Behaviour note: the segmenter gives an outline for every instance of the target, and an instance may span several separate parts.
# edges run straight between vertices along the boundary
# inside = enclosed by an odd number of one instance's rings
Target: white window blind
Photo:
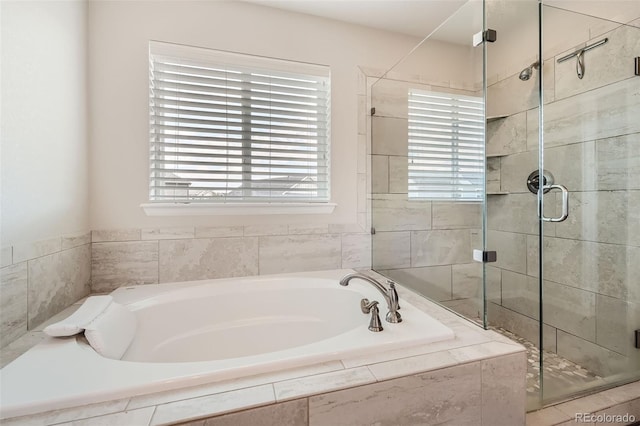
[[[483,98],[432,92],[409,89],[408,123],[408,197],[412,199],[479,201],[483,199],[484,167],[484,127]]]
[[[150,42],[150,200],[160,202],[328,202],[330,197],[329,186],[330,109],[330,73],[328,67],[230,53],[158,42]]]

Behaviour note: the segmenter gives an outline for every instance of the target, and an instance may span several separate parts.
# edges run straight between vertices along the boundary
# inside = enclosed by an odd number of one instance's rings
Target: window
[[[150,42],[150,202],[215,203],[267,202],[271,203],[328,202],[330,197],[329,186],[330,108],[330,73],[328,67],[277,60],[157,42]]]
[[[409,89],[408,127],[408,199],[419,199],[459,201],[481,201],[483,197],[484,169],[484,125],[483,98],[423,91]]]

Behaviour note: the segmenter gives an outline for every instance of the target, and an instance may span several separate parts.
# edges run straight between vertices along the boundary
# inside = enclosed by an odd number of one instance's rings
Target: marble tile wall
[[[568,52],[557,52],[546,61],[545,76],[545,168],[553,174],[556,182],[564,185],[570,190],[569,217],[565,222],[544,225],[544,299],[543,304],[545,349],[552,350],[600,375],[614,374],[640,365],[640,359],[633,345],[633,330],[640,328],[640,303],[637,277],[640,272],[640,215],[640,122],[634,118],[640,116],[640,80],[634,76],[630,64],[640,41],[640,29],[633,27],[620,27],[585,42],[590,43],[609,36],[609,43],[587,53],[587,71],[583,80],[577,79],[574,60],[559,64],[554,60]],[[488,183],[494,191],[504,194],[488,196],[488,242],[491,249],[497,250],[501,279],[501,297],[492,299],[489,308],[489,323],[505,328],[534,342],[538,340],[539,295],[538,284],[538,221],[536,215],[536,197],[526,189],[526,177],[538,167],[538,111],[534,87],[514,76],[497,83],[488,90],[488,110],[495,115],[506,116],[489,122],[487,130],[487,151],[492,157]],[[561,194],[554,192],[545,195],[545,216],[557,216],[561,209]]]
[[[35,329],[43,322],[87,295],[90,291],[91,273],[91,246],[90,233],[86,232],[62,236],[32,243],[24,243],[2,248],[2,266],[0,270],[0,347],[5,347],[29,331]]]
[[[368,268],[371,264],[371,237],[359,224],[314,226],[297,224],[293,225],[262,226],[254,225],[228,227],[182,228],[177,230],[169,228],[151,231],[143,229],[132,232],[121,230],[98,230],[92,232],[99,235],[101,242],[93,244],[91,260],[92,268],[92,290],[102,292],[111,291],[123,285],[133,285],[293,272],[347,268]],[[141,240],[132,240],[132,235],[140,235]],[[124,234],[127,241],[120,241]]]

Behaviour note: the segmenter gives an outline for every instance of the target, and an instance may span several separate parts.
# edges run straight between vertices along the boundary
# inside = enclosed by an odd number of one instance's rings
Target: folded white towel
[[[63,320],[48,326],[43,330],[46,334],[56,337],[70,336],[84,332],[89,344],[102,356],[113,359],[120,359],[129,346],[134,337],[137,326],[137,320],[135,314],[121,304],[114,302],[112,296],[106,295],[89,297],[76,312]]]
[[[56,337],[66,336],[70,336],[81,333],[84,331],[86,325],[95,319],[98,315],[102,314],[113,301],[112,295],[101,295],[99,296],[91,296],[82,304],[78,310],[64,320],[57,322],[46,327],[43,331],[48,335]]]
[[[113,302],[98,316],[89,323],[85,328],[85,336],[90,344],[98,353],[107,358],[114,359],[120,359],[128,348],[134,337],[137,326],[137,320],[135,314],[124,306],[117,303]]]

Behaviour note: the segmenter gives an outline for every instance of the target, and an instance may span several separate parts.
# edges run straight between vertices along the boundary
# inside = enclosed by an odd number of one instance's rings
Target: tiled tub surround
[[[564,222],[555,224],[545,223],[544,347],[602,377],[639,369],[640,353],[633,345],[633,330],[640,328],[640,290],[637,284],[640,273],[640,174],[640,78],[633,76],[630,51],[640,51],[640,28],[621,27],[586,42],[591,43],[607,36],[610,43],[589,52],[589,70],[581,81],[576,76],[572,61],[557,65],[556,58],[570,52],[561,52],[545,61],[545,168],[554,175],[556,182],[569,188],[569,218]],[[528,96],[536,90],[537,78],[524,82],[514,75],[488,87],[488,114],[507,116],[488,124],[488,153],[493,185],[507,195],[489,195],[488,200],[488,247],[498,252],[498,262],[489,267],[492,279],[488,284],[499,291],[490,295],[489,324],[502,327],[537,344],[538,340],[538,232],[535,211],[536,197],[526,189],[526,176],[537,167],[538,131],[537,97]],[[560,196],[552,192],[546,196],[546,216],[557,216],[560,209]]]
[[[84,232],[49,239],[27,244],[17,244],[3,248],[1,255],[0,284],[0,347],[4,348],[26,333],[35,329],[43,322],[88,294],[90,290],[91,266],[91,256],[90,233]]]
[[[286,225],[256,225],[216,227],[106,230],[97,230],[92,232],[93,243],[91,256],[93,292],[109,292],[123,285],[135,285],[292,272],[349,268],[370,268],[370,235],[364,231],[364,225],[355,224],[347,225]]]
[[[400,297],[427,313],[452,329],[456,336],[454,340],[387,352],[372,353],[366,356],[331,361],[313,366],[117,400],[23,417],[3,420],[5,425],[40,424],[105,424],[156,425],[195,421],[193,425],[203,425],[206,418],[206,425],[237,425],[252,424],[257,417],[267,425],[279,426],[286,424],[329,426],[369,424],[377,422],[384,424],[425,425],[447,422],[458,425],[523,425],[525,421],[525,354],[523,347],[494,332],[482,330],[443,308],[400,286]]]
[[[398,74],[375,82],[371,90],[371,106],[375,108],[375,114],[371,117],[372,127],[372,139],[370,157],[372,174],[371,197],[372,226],[376,229],[372,237],[373,251],[372,266],[390,278],[401,282],[424,295],[472,318],[479,318],[482,307],[480,302],[481,292],[482,265],[472,261],[472,249],[481,247],[482,204],[470,202],[444,202],[408,199],[408,92],[410,88],[438,92],[471,95],[477,94],[474,90],[462,90],[460,85],[450,83],[444,87],[443,83],[431,84],[417,77],[405,80]]]

